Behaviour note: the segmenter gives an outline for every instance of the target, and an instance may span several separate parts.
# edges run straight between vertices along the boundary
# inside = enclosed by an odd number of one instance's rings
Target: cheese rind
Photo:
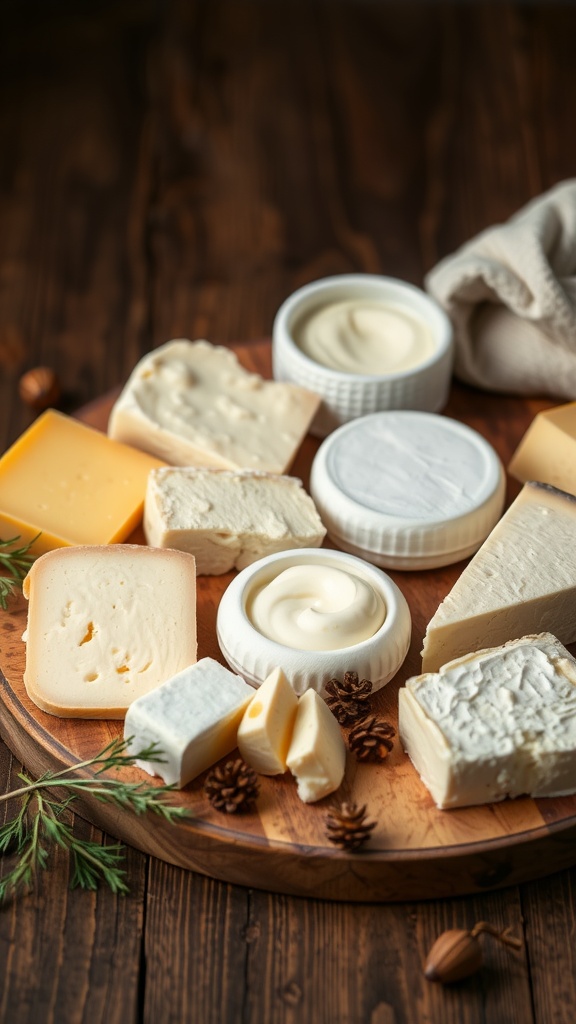
[[[406,750],[439,808],[481,804],[527,794],[536,797],[567,795],[576,791],[576,661],[551,633],[541,633],[451,661],[436,672],[409,679],[399,693],[399,735]]]
[[[103,434],[70,417],[51,409],[40,416],[0,459],[0,537],[7,540],[18,535],[24,544],[41,534],[31,550],[37,555],[54,548],[72,545],[113,543],[125,540],[141,520],[148,475],[150,470],[163,464],[158,459],[110,439]]]
[[[315,802],[335,791],[340,785],[345,773],[346,748],[340,728],[336,719],[325,702],[316,691],[309,689],[299,699],[290,745],[286,759],[287,766],[296,779],[298,795],[303,802]]]
[[[511,475],[521,482],[535,480],[550,484],[565,491],[576,494],[576,402],[570,402],[537,414],[513,455],[508,468]]]
[[[461,575],[428,624],[422,654],[423,672],[434,671],[453,658],[535,632],[550,631],[564,644],[576,641],[576,498],[547,485],[528,482]]]
[[[188,554],[134,545],[67,547],[42,555],[33,565],[22,588],[29,601],[24,681],[29,696],[43,711],[62,717],[95,718],[122,718],[131,702],[196,661],[196,602],[194,558]]]
[[[149,452],[174,465],[193,465],[232,469],[254,469],[282,474],[291,463],[320,402],[318,396],[296,385],[268,381],[243,369],[232,351],[201,340],[194,342],[181,339],[172,341],[145,356],[135,368],[111,413],[108,430],[110,437]]]
[[[137,760],[138,767],[163,779],[165,783],[181,788],[235,748],[237,728],[248,703],[254,694],[254,689],[213,659],[205,658],[183,670],[158,688],[135,701],[127,711],[124,728],[124,738],[130,741],[129,750],[133,755],[155,743],[163,754],[163,763]]]
[[[149,474],[144,511],[144,529],[147,542],[154,546],[174,548],[190,552],[195,556],[198,575],[217,575],[235,569],[242,569],[263,556],[291,548],[320,546],[326,533],[312,500],[296,478],[267,473],[247,471],[231,471],[192,467],[164,467]]]
[[[239,752],[245,761],[256,771],[265,775],[283,774],[287,769],[286,761],[298,705],[298,698],[281,668],[275,668],[261,685],[248,706],[239,725],[237,739]]]

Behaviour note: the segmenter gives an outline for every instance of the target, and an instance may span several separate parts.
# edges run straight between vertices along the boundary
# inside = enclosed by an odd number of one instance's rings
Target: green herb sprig
[[[0,608],[6,611],[8,598],[17,586],[18,588],[27,574],[36,556],[30,553],[30,549],[40,535],[40,533],[28,543],[19,547],[14,547],[20,540],[20,535],[7,540],[0,540],[0,569],[2,573],[8,571],[9,575],[0,574]]]
[[[131,738],[114,740],[94,757],[57,772],[47,772],[35,781],[23,772],[18,775],[24,786],[0,796],[0,804],[10,799],[22,799],[18,814],[0,828],[0,855],[15,853],[17,860],[14,868],[0,880],[0,904],[9,896],[32,888],[40,871],[47,869],[50,846],[58,846],[68,851],[72,859],[71,888],[96,889],[100,881],[104,881],[114,893],[127,893],[126,872],[120,865],[125,852],[121,843],[105,846],[92,841],[77,838],[62,817],[79,795],[86,792],[99,801],[113,803],[138,815],[151,812],[172,823],[189,816],[188,809],[168,803],[165,797],[176,788],[168,785],[159,786],[105,777],[101,774],[110,769],[134,765],[136,759],[163,764],[163,752],[154,743],[132,755],[127,752]],[[94,776],[86,778],[76,777],[75,773],[86,767],[97,767]],[[60,788],[65,791],[64,799],[57,799],[48,792]]]

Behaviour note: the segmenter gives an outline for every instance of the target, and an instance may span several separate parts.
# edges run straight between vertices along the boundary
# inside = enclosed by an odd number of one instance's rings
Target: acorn
[[[425,963],[424,970],[426,980],[445,984],[459,981],[477,972],[483,966],[483,953],[478,936],[482,933],[487,933],[509,947],[518,950],[522,947],[522,942],[510,934],[510,928],[500,932],[493,926],[486,922],[479,922],[469,931],[458,929],[448,930],[441,934],[432,946]]]
[[[19,394],[22,401],[36,411],[40,412],[57,403],[61,395],[60,385],[56,373],[51,368],[44,366],[38,366],[24,373],[19,382]]]

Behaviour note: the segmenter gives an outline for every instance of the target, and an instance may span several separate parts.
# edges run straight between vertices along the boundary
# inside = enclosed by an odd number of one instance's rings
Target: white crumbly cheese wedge
[[[275,775],[284,773],[288,767],[286,761],[298,705],[298,698],[281,668],[275,668],[261,685],[248,706],[238,729],[237,741],[239,751],[243,759],[258,773],[266,775]]]
[[[124,728],[124,738],[130,740],[129,749],[133,755],[155,743],[163,753],[163,763],[136,760],[137,765],[151,774],[160,776],[165,783],[181,788],[235,748],[237,728],[247,705],[254,693],[253,687],[211,658],[205,658],[179,673],[152,692],[138,699],[128,708]]]
[[[246,468],[282,474],[291,464],[320,403],[318,396],[297,385],[267,381],[243,368],[232,351],[203,341],[174,340],[145,356],[135,368],[111,412],[108,430],[109,436],[153,454],[174,465],[197,465],[231,469]]]
[[[191,467],[167,467],[149,474],[144,513],[144,529],[147,542],[154,546],[179,549],[194,554],[198,575],[216,575],[243,568],[265,555],[293,548],[320,546],[326,533],[313,502],[298,479],[274,474],[246,471],[231,471]]]
[[[450,662],[438,671],[409,679],[399,693],[399,735],[406,750],[439,808],[481,804],[526,794],[536,797],[559,796],[576,792],[576,661],[551,633],[530,636]]]
[[[63,547],[44,554],[34,563],[22,587],[29,601],[24,682],[29,696],[44,712],[63,717],[94,718],[123,718],[127,708],[138,697],[155,688],[196,659],[196,605],[195,564],[192,555],[135,545]]]
[[[296,779],[298,795],[302,801],[307,803],[317,801],[338,789],[344,776],[346,755],[346,746],[338,722],[324,701],[316,691],[310,689],[303,694],[299,701],[291,741],[286,760],[287,766]]]
[[[523,489],[465,569],[428,624],[422,652],[422,672],[434,671],[454,658],[536,632],[550,631],[564,644],[576,641],[576,497],[547,485],[529,482]]]

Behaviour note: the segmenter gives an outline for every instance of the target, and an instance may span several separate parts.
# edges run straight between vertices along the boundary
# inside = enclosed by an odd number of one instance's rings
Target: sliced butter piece
[[[237,728],[248,703],[254,694],[253,688],[236,675],[211,658],[203,658],[196,664],[185,669],[153,691],[139,698],[128,708],[124,728],[124,739],[130,739],[129,750],[133,755],[155,743],[163,754],[163,763],[137,760],[138,766],[151,774],[160,776],[165,783],[181,788],[235,748]]]
[[[564,644],[576,641],[576,497],[546,485],[528,482],[463,572],[428,624],[422,654],[423,672],[435,671],[453,658],[540,631],[550,631]]]
[[[238,729],[237,741],[239,751],[244,760],[256,771],[265,775],[283,774],[287,768],[286,760],[291,739],[298,705],[298,698],[281,668],[275,668],[261,685],[248,706]]]
[[[576,661],[551,633],[541,633],[454,660],[435,672],[409,679],[399,693],[399,735],[406,750],[439,808],[481,804],[527,794],[534,797],[561,796],[576,792]]]
[[[153,546],[175,548],[193,553],[198,575],[218,575],[234,569],[242,569],[261,557],[291,548],[320,546],[326,533],[312,500],[297,478],[251,471],[230,471],[191,467],[167,467],[150,472],[144,508],[144,528],[147,542]]]
[[[29,696],[43,711],[62,717],[93,718],[123,718],[127,708],[137,697],[147,693],[196,660],[196,599],[194,558],[188,554],[134,545],[67,547],[42,555],[33,565],[22,587],[29,602],[24,681]]]
[[[576,402],[572,402],[538,413],[522,439],[511,460],[508,468],[511,475],[521,482],[535,480],[550,484],[576,495]]]
[[[111,437],[149,452],[174,465],[194,465],[233,469],[244,468],[283,473],[291,463],[321,400],[318,396],[297,385],[267,381],[243,368],[232,351],[201,340],[194,342],[180,339],[172,341],[145,356],[135,368],[111,413],[108,431]]]
[[[141,520],[148,475],[151,469],[163,465],[158,459],[112,440],[105,435],[51,408],[40,416],[0,459],[0,539],[10,539],[18,535],[25,544],[41,533],[33,548],[36,555],[66,545],[103,544],[125,540]]]
[[[344,776],[346,755],[346,747],[338,722],[324,701],[316,691],[310,689],[303,694],[299,701],[291,741],[286,760],[287,765],[297,782],[297,789],[300,799],[307,803],[317,801],[338,789]]]

